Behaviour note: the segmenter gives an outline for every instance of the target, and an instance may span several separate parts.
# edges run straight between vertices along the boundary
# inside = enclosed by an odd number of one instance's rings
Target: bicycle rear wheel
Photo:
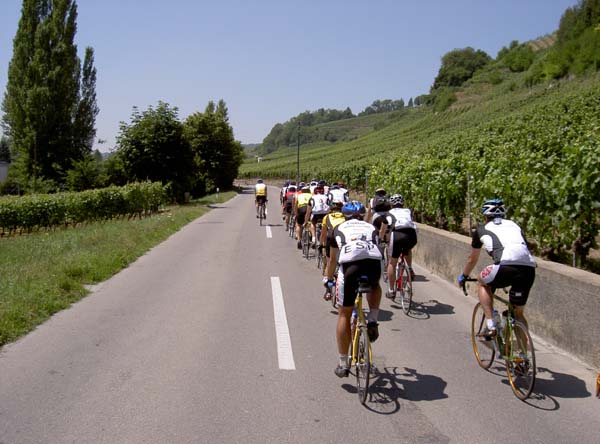
[[[259,207],[259,225],[261,226],[263,225],[264,213],[265,208],[263,204],[262,203]]]
[[[356,353],[356,359],[355,368],[357,383],[357,393],[361,404],[365,404],[368,395],[371,365],[371,358],[370,345],[365,325],[363,325],[358,328],[358,341]]]
[[[524,400],[530,396],[535,384],[536,370],[535,355],[533,342],[528,330],[522,322],[515,320],[510,330],[510,338],[507,338],[505,346],[506,366],[508,378],[512,389],[514,393],[519,399]]]
[[[303,256],[308,260],[310,256],[310,234],[308,230],[304,229],[302,233],[302,248]]]
[[[489,369],[493,362],[495,355],[494,342],[495,338],[487,333],[485,315],[481,303],[477,303],[473,311],[471,329],[472,346],[478,363],[483,369]]]
[[[407,316],[410,311],[412,301],[413,293],[412,279],[409,270],[404,263],[400,269],[401,277],[401,287],[402,287],[400,292],[402,309]]]

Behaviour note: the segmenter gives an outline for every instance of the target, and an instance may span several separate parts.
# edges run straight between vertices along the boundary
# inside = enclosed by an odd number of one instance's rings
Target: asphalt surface
[[[333,372],[337,359],[335,336],[336,311],[322,299],[323,289],[315,261],[304,260],[282,225],[275,188],[270,188],[267,225],[261,227],[255,217],[252,192],[241,194],[193,222],[114,277],[95,287],[88,297],[56,315],[27,336],[0,350],[0,444],[55,443],[334,443],[354,441],[412,443],[489,443],[504,442],[597,444],[600,421],[600,400],[594,397],[594,370],[536,337],[538,379],[533,396],[524,403],[513,396],[502,366],[495,364],[488,373],[477,366],[470,342],[470,319],[475,300],[463,296],[459,289],[416,265],[415,310],[407,317],[397,303],[382,300],[379,340],[373,344],[376,368],[367,405],[359,405],[354,378],[338,379]]]

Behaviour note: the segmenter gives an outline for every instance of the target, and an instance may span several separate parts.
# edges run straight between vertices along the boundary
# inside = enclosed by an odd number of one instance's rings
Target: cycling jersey
[[[407,208],[391,208],[388,212],[386,223],[389,226],[394,230],[409,228],[415,229],[417,225],[413,222],[412,217],[411,210]]]
[[[483,246],[488,253],[493,258],[494,264],[507,265],[522,265],[535,267],[535,260],[528,250],[525,239],[519,226],[511,220],[498,218],[478,227],[473,232],[472,243],[472,247],[477,249]]]
[[[310,193],[300,193],[296,195],[296,199],[298,208],[301,208],[307,206],[312,196]]]
[[[337,226],[346,220],[344,216],[341,212],[337,211],[327,214],[323,220],[323,223],[326,227],[328,230],[332,230]]]
[[[338,225],[334,230],[334,235],[339,247],[339,257],[338,262],[341,264],[366,259],[376,259],[381,260],[382,256],[377,244],[378,237],[375,227],[367,222],[355,219],[350,219]]]
[[[255,195],[258,196],[266,196],[267,194],[267,188],[265,184],[264,183],[260,183],[255,185]]]
[[[328,202],[330,206],[332,202],[336,201],[341,202],[345,202],[343,203],[349,202],[349,197],[346,191],[339,189],[330,189],[328,195],[327,193],[328,198]]]
[[[330,209],[327,201],[327,197],[322,194],[314,194],[308,203],[311,207],[311,214],[319,215],[328,213]]]

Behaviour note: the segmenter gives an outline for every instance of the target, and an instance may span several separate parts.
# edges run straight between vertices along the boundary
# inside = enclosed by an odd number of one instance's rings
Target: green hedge
[[[146,215],[157,212],[160,206],[167,202],[167,194],[165,188],[161,183],[144,182],[131,184],[121,187],[111,187],[74,193],[75,192],[37,195],[28,195],[20,197],[9,196],[0,198],[0,234],[11,233],[18,231],[30,231],[38,229],[69,225],[86,222],[111,219],[117,217],[132,217]]]

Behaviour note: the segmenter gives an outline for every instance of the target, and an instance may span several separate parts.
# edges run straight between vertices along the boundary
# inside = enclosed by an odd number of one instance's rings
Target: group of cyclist
[[[350,199],[348,189],[340,182],[328,184],[323,180],[308,183],[287,181],[280,191],[282,214],[287,226],[291,217],[295,217],[295,236],[298,248],[302,248],[301,237],[303,229],[310,229],[312,246],[323,251],[326,264],[322,278],[325,288],[334,287],[339,311],[336,327],[336,337],[339,359],[334,373],[339,377],[348,377],[350,364],[348,352],[351,340],[351,321],[359,277],[366,277],[371,288],[367,298],[369,309],[367,320],[367,332],[371,343],[379,338],[378,319],[382,290],[380,285],[383,251],[386,245],[389,259],[387,269],[388,286],[386,297],[395,299],[396,267],[400,256],[404,255],[409,271],[414,279],[411,251],[417,243],[417,228],[410,208],[405,207],[402,195],[396,193],[389,196],[384,188],[378,188],[368,203],[368,209],[359,201]],[[515,222],[505,219],[506,209],[501,198],[484,201],[481,210],[486,222],[472,231],[472,250],[456,283],[462,286],[476,265],[483,246],[495,263],[483,269],[478,277],[478,295],[484,309],[487,327],[492,335],[496,329],[492,313],[492,295],[495,288],[511,287],[509,294],[511,303],[515,306],[515,317],[525,323],[524,308],[535,277],[535,261],[529,250],[521,229]],[[264,183],[260,179],[256,185],[256,199],[258,208],[259,186]],[[321,222],[321,233],[317,240],[316,224]]]

